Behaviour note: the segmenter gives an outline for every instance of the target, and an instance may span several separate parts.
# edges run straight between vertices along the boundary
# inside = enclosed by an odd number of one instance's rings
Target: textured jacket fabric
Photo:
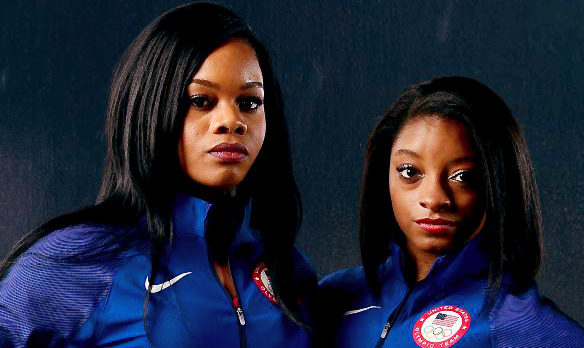
[[[404,261],[402,250],[397,246],[393,245],[391,255],[380,268],[381,293],[379,297],[372,295],[361,266],[337,272],[323,279],[320,284],[319,299],[321,303],[319,323],[319,341],[321,346],[350,347],[507,347],[584,347],[584,331],[576,322],[566,316],[550,301],[540,297],[535,283],[528,289],[519,293],[513,293],[514,283],[512,278],[505,275],[495,304],[490,311],[481,311],[486,300],[489,259],[484,236],[479,236],[468,243],[460,252],[440,257],[436,260],[426,278],[413,284],[404,278]]]
[[[156,279],[147,279],[152,269],[146,229],[142,224],[123,233],[127,236],[129,232],[135,238],[132,247],[118,252],[91,254],[95,247],[103,246],[104,237],[114,235],[120,231],[108,226],[78,226],[56,231],[43,238],[21,256],[0,284],[0,347],[150,347],[307,347],[310,341],[309,331],[286,316],[272,296],[268,272],[262,260],[263,250],[258,232],[249,227],[250,203],[247,207],[229,254],[229,264],[239,299],[235,304],[217,277],[209,257],[205,233],[205,218],[212,204],[186,195],[178,195],[173,218],[174,235],[172,243],[166,247]],[[292,250],[296,263],[294,280],[301,286],[316,286],[316,276],[313,269],[297,250]],[[146,319],[144,308],[148,285],[152,285]],[[302,307],[308,301],[299,300]]]

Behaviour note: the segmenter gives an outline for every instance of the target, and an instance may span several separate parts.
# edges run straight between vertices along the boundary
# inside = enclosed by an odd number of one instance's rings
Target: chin
[[[455,249],[455,244],[453,240],[449,239],[435,238],[431,238],[433,239],[427,241],[423,247],[426,251],[426,252],[438,255],[441,255]]]
[[[239,185],[243,180],[245,176],[237,175],[222,175],[218,177],[211,178],[205,182],[203,182],[204,185],[212,188],[223,189],[228,190]]]

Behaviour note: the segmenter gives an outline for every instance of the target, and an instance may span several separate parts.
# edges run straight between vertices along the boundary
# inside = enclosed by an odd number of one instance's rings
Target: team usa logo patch
[[[417,321],[413,330],[413,337],[418,346],[428,348],[440,348],[453,346],[469,329],[471,322],[471,316],[464,308],[450,305],[443,305],[432,309],[423,314]]]
[[[268,273],[267,267],[265,263],[259,263],[255,268],[253,272],[252,277],[254,281],[260,290],[272,303],[276,304],[277,302],[273,292],[270,279]]]

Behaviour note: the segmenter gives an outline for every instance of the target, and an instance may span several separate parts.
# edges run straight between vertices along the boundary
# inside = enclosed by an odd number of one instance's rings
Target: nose
[[[452,207],[452,202],[449,189],[446,183],[439,178],[432,178],[426,177],[420,188],[421,192],[419,203],[422,207],[430,210],[436,212],[449,211]]]
[[[224,107],[218,107],[215,111],[214,109],[215,114],[210,125],[211,133],[218,134],[231,134],[244,135],[247,131],[247,127],[246,123],[242,120],[239,109],[235,106],[227,105],[222,106]]]

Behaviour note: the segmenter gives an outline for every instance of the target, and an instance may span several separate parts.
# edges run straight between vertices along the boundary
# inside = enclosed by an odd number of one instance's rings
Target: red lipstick
[[[418,224],[419,228],[420,227],[428,232],[435,233],[443,233],[449,231],[454,225],[454,223],[448,220],[438,218],[436,219],[425,218],[414,221]]]
[[[217,158],[222,162],[227,163],[235,163],[243,161],[247,157],[248,153],[247,148],[243,145],[236,143],[220,143],[207,152]]]

